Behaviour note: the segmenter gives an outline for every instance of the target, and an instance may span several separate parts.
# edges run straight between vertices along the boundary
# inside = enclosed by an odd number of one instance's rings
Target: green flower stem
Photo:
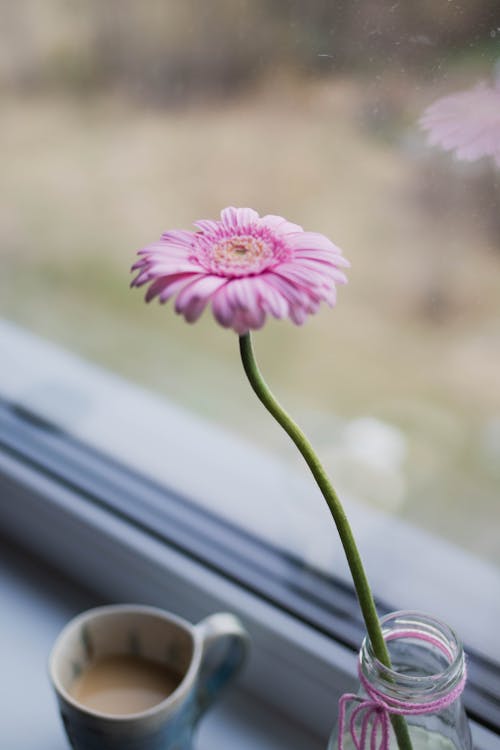
[[[377,659],[387,667],[391,667],[390,657],[384,640],[371,590],[363,566],[347,517],[340,501],[330,481],[311,444],[305,435],[276,400],[260,373],[253,351],[250,332],[239,337],[241,359],[245,372],[252,387],[257,396],[266,408],[291,438],[307,463],[324,497],[337,528],[346,556],[370,641]],[[412,750],[411,742],[406,722],[403,716],[393,715],[391,719],[400,750]]]

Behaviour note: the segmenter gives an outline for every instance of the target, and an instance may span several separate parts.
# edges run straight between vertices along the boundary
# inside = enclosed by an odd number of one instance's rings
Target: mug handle
[[[248,634],[239,619],[229,613],[217,613],[206,618],[196,625],[195,629],[201,638],[202,646],[201,666],[196,690],[197,720],[216,699],[223,688],[234,679],[242,667],[248,654],[250,642]],[[210,650],[218,644],[222,651],[215,664],[210,663],[207,658]]]

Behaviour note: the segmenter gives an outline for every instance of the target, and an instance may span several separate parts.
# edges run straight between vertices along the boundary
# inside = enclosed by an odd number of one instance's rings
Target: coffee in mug
[[[163,664],[131,654],[119,654],[101,658],[88,664],[79,676],[75,678],[69,690],[70,695],[84,707],[109,715],[116,716],[138,713],[153,707],[170,696],[181,682],[182,675]]]

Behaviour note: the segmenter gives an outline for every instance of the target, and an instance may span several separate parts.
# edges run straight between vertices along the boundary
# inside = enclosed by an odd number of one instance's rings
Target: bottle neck
[[[390,654],[392,669],[388,668],[377,659],[367,637],[363,642],[360,653],[360,672],[367,684],[390,703],[392,700],[426,704],[430,701],[438,701],[454,692],[463,683],[465,672],[465,661],[462,646],[454,632],[446,625],[433,617],[412,611],[403,611],[389,614],[381,620],[382,630]]]

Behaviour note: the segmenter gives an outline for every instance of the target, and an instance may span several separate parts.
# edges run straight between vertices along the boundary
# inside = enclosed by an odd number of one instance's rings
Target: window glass
[[[236,335],[217,326],[208,312],[192,327],[163,305],[142,303],[142,292],[126,290],[135,251],[172,228],[191,229],[196,218],[215,218],[224,205],[252,206],[262,214],[273,213],[331,237],[353,264],[335,310],[323,309],[299,328],[288,322],[269,321],[253,340],[266,379],[314,442],[340,491],[437,534],[492,563],[499,564],[500,410],[500,124],[481,141],[497,100],[500,27],[496,0],[414,4],[365,0],[355,3],[212,0],[73,2],[20,0],[5,4],[0,59],[2,167],[0,314],[178,402],[208,419],[238,431],[293,464],[300,463],[295,451],[256,401],[242,375]],[[432,146],[420,118],[435,101],[482,85],[491,98],[453,106],[451,129]],[[471,113],[486,118],[486,123],[470,122]]]

